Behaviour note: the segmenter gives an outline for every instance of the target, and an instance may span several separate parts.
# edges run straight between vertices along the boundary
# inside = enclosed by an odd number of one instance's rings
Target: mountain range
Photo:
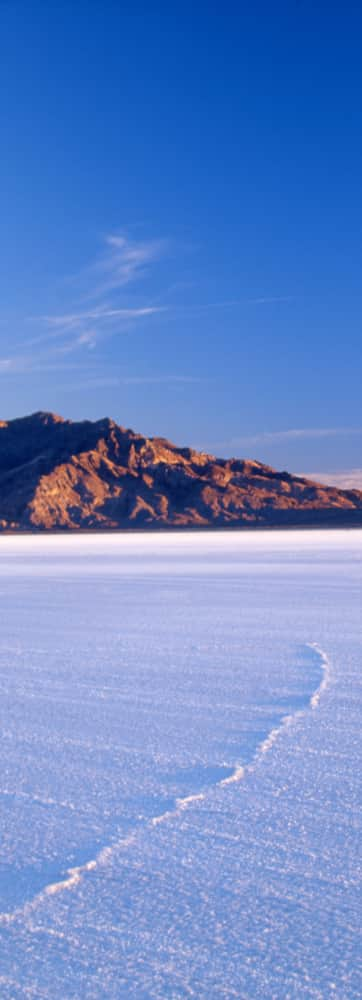
[[[274,469],[257,461],[219,458],[187,447],[177,447],[164,438],[147,438],[106,418],[94,422],[66,420],[52,413],[38,412],[29,416],[0,422],[0,531],[105,530],[120,529],[261,527],[282,526],[362,526],[362,492],[354,489],[342,490]]]

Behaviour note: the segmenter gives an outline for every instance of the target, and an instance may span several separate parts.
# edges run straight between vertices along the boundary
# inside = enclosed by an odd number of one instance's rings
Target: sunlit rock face
[[[147,438],[106,418],[96,421],[71,422],[51,413],[38,412],[30,416],[0,423],[0,530],[109,529],[172,527],[240,527],[284,525],[362,525],[362,492],[331,487],[275,470],[258,462],[230,459],[225,460],[185,447],[177,447],[163,438]]]

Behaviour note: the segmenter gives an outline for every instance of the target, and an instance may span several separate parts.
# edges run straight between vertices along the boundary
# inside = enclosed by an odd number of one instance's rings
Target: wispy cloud
[[[199,384],[204,381],[201,377],[179,374],[155,374],[147,376],[142,375],[100,376],[90,377],[77,382],[77,388],[86,389],[100,387],[135,386],[160,385],[188,385]],[[76,386],[70,385],[67,388],[72,391]]]
[[[91,268],[91,272],[95,275],[99,274],[100,284],[93,290],[98,294],[102,294],[111,290],[122,288],[135,280],[145,276],[148,268],[162,257],[167,245],[167,241],[163,240],[137,241],[131,240],[124,233],[119,234],[110,234],[105,237],[105,249],[99,258]]]
[[[284,304],[292,303],[293,298],[289,296],[261,296],[259,297],[245,297],[234,299],[206,302],[207,303],[182,304],[174,307],[177,311],[184,312],[199,312],[240,307],[265,305]]]
[[[167,244],[165,240],[140,241],[130,240],[125,234],[113,233],[105,237],[102,251],[95,260],[82,271],[72,283],[78,287],[78,293],[74,300],[72,308],[67,311],[28,317],[32,323],[41,324],[42,330],[27,341],[27,348],[37,346],[54,354],[68,354],[86,349],[93,349],[99,341],[125,331],[130,327],[164,311],[166,307],[159,303],[143,301],[129,302],[126,296],[126,287],[143,279],[151,265],[163,255]]]
[[[352,468],[354,469],[336,472],[313,472],[309,473],[301,472],[296,473],[297,475],[307,479],[311,479],[326,485],[336,486],[338,488],[351,490],[352,489],[362,491],[362,468]]]
[[[70,329],[74,329],[79,327],[85,322],[91,321],[114,319],[135,319],[161,311],[163,307],[157,307],[153,306],[133,308],[110,308],[104,306],[99,308],[83,311],[65,314],[45,316],[41,318],[51,326]]]
[[[66,297],[64,309],[44,312],[40,308],[38,315],[27,317],[28,325],[18,343],[17,356],[0,358],[0,375],[52,370],[62,364],[71,368],[73,357],[83,359],[85,375],[92,370],[91,356],[97,346],[93,359],[100,363],[102,342],[145,326],[164,314],[171,318],[192,312],[226,309],[250,304],[258,306],[291,301],[288,296],[262,296],[192,304],[183,302],[166,305],[176,290],[184,292],[184,286],[176,281],[160,294],[156,279],[152,284],[147,280],[153,270],[173,245],[167,239],[134,239],[123,231],[113,230],[103,237],[101,246],[89,263],[66,282]],[[191,375],[148,376],[127,376],[128,384],[184,383],[192,381]]]
[[[295,428],[271,431],[260,432],[250,435],[244,435],[233,438],[229,441],[230,445],[240,445],[275,444],[302,439],[318,439],[335,437],[339,436],[362,435],[362,428],[354,427],[335,427],[333,428]]]
[[[121,291],[127,286],[146,277],[150,268],[165,256],[170,245],[169,240],[163,239],[138,240],[130,238],[125,231],[116,231],[104,235],[102,239],[102,245],[97,255],[76,274],[67,278],[67,284],[77,287],[82,300],[96,300],[107,294]]]
[[[199,442],[193,442],[194,446],[202,450],[206,447],[215,454],[231,454],[236,455],[242,448],[244,456],[251,449],[275,446],[302,441],[354,436],[362,436],[362,427],[335,427],[323,428],[315,427],[313,428],[289,428],[272,431],[262,431],[249,434],[243,434],[219,441],[210,442],[206,445]]]
[[[56,340],[65,342],[61,350],[68,351],[84,347],[93,347],[100,340],[126,330],[134,323],[165,311],[165,306],[113,307],[103,305],[97,308],[67,313],[41,316],[36,319],[45,327],[45,332],[34,337],[28,342],[29,346],[50,343]]]
[[[204,380],[202,378],[195,376],[173,374],[169,375],[134,376],[127,376],[121,377],[120,381],[124,384],[134,385],[161,384],[198,384]]]
[[[63,371],[84,371],[84,365],[82,362],[70,364],[68,361],[62,363],[56,355],[39,354],[35,356],[34,352],[22,355],[18,354],[13,357],[6,360],[6,363],[0,361],[0,377],[11,376],[49,373]]]

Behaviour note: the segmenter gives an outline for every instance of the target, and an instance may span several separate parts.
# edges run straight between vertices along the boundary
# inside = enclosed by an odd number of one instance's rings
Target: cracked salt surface
[[[1,539],[0,572],[2,619],[0,658],[2,749],[0,795],[2,802],[0,872],[0,990],[3,997],[281,997],[349,998],[361,996],[358,961],[358,816],[361,800],[358,778],[360,671],[361,532],[238,533],[228,535],[106,536]]]

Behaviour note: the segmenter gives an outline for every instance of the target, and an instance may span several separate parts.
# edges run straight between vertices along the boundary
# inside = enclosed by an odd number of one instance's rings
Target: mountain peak
[[[362,493],[329,487],[276,470],[253,460],[221,459],[188,447],[179,447],[162,437],[148,438],[122,426],[106,416],[95,422],[65,420],[52,412],[38,411],[30,415],[0,424],[0,531],[49,530],[211,527],[260,527],[302,525],[362,525]]]
[[[39,424],[43,426],[49,426],[61,423],[65,423],[64,418],[52,412],[44,411],[39,410],[29,415],[19,419],[30,422]]]

